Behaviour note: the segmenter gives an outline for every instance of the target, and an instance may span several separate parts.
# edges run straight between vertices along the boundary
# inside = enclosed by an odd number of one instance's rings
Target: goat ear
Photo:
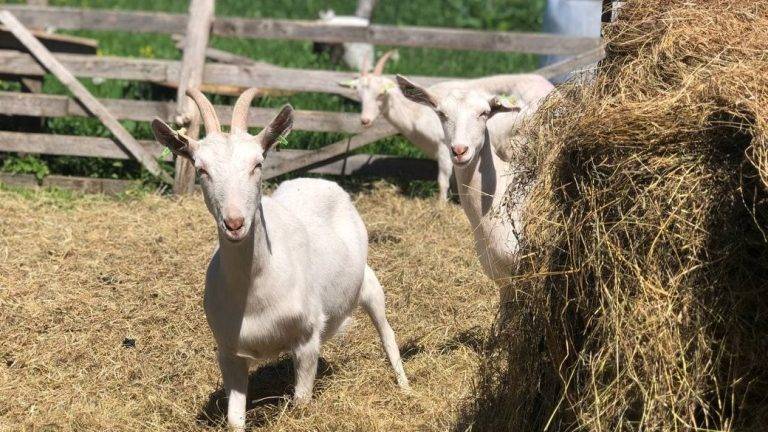
[[[285,105],[277,115],[262,131],[259,135],[262,147],[265,152],[269,150],[275,143],[285,138],[291,131],[293,124],[293,116],[294,110],[291,105]]]
[[[178,156],[193,160],[193,155],[196,143],[181,133],[172,129],[168,124],[157,118],[155,118],[151,124],[154,136],[158,142],[169,149],[173,153]]]
[[[426,105],[434,109],[437,107],[437,99],[425,89],[412,82],[401,75],[397,75],[396,78],[398,85],[405,97],[414,102]]]
[[[342,87],[353,89],[357,89],[359,86],[359,79],[355,79],[343,81],[338,82],[338,85]]]
[[[489,101],[490,109],[490,116],[500,113],[511,112],[517,112],[521,111],[521,107],[514,104],[510,98],[497,96],[493,96]]]

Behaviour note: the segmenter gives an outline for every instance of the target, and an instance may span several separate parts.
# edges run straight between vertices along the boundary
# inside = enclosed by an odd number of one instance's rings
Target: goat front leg
[[[437,179],[439,190],[439,198],[442,202],[446,202],[449,198],[450,182],[453,169],[453,162],[452,164],[450,153],[447,146],[441,144],[438,150],[437,158],[438,170],[438,175]]]
[[[246,359],[237,356],[233,354],[223,353],[220,352],[218,358],[228,402],[227,415],[227,419],[229,427],[238,431],[243,431],[245,428],[245,420],[248,380],[248,363]]]
[[[299,405],[305,405],[311,401],[314,383],[316,377],[318,362],[320,351],[320,338],[319,334],[313,334],[310,339],[296,348],[293,352],[293,357],[295,376],[294,404]]]

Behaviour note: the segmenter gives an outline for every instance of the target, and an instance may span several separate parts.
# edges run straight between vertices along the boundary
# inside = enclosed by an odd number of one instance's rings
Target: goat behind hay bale
[[[517,162],[528,179],[512,189],[531,188],[524,212],[524,229],[516,301],[508,306],[514,319],[494,333],[474,401],[465,411],[465,421],[477,430],[587,430],[591,431],[764,430],[768,418],[768,158],[768,2],[717,0],[630,0],[623,7],[616,22],[607,27],[608,55],[592,81],[569,83],[544,104],[529,127],[531,142],[517,153]],[[508,202],[510,210],[521,203]]]

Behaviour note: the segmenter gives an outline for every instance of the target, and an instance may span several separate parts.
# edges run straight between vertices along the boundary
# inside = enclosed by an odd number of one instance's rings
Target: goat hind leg
[[[372,269],[366,265],[363,285],[361,295],[361,305],[371,319],[379,334],[383,348],[391,365],[395,372],[399,386],[404,390],[410,390],[409,382],[404,370],[394,332],[389,324],[385,314],[385,298],[383,289]]]

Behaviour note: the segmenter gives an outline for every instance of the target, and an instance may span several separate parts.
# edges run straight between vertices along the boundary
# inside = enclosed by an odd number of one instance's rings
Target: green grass
[[[426,0],[392,1],[381,0],[374,14],[374,22],[385,24],[431,26],[496,30],[539,31],[545,0]],[[399,48],[400,60],[391,64],[388,71],[401,74],[469,77],[534,70],[537,66],[537,56],[524,54],[457,51],[420,48]],[[281,66],[320,69],[340,69],[325,58],[313,54],[311,42],[243,39],[213,37],[211,46]],[[351,14],[356,4],[355,0],[218,0],[217,16],[286,18],[291,19],[315,19],[321,10],[332,8],[339,14]],[[73,31],[67,33],[98,39],[100,55],[171,59],[180,59],[180,54],[168,35],[94,31]],[[52,173],[115,178],[141,178],[140,166],[134,162],[66,157],[43,156],[30,164],[18,161],[16,155],[0,155],[8,166],[18,166],[45,164]],[[98,85],[87,79],[83,83],[98,97],[162,100],[173,100],[175,92],[145,83],[114,80],[108,80]],[[257,106],[276,107],[288,102],[298,109],[356,112],[360,109],[356,103],[335,95],[303,93],[285,97],[272,97],[259,100]],[[98,8],[108,8],[185,13],[188,2],[177,0],[51,0],[50,5]],[[99,136],[108,136],[108,131],[94,119],[63,118],[46,120],[43,131],[52,133]],[[290,136],[288,147],[307,149],[318,148],[342,138],[342,134],[295,132]],[[378,142],[365,148],[365,152],[423,157],[420,151],[401,138],[397,137]],[[125,121],[124,125],[138,139],[152,139],[147,123]],[[66,94],[66,89],[52,77],[46,77],[43,91],[54,94]],[[18,126],[9,118],[0,118],[0,129],[14,129]],[[10,82],[0,82],[0,89],[17,91],[18,84]],[[216,103],[231,103],[231,97],[214,97]],[[378,54],[391,47],[377,47]]]

